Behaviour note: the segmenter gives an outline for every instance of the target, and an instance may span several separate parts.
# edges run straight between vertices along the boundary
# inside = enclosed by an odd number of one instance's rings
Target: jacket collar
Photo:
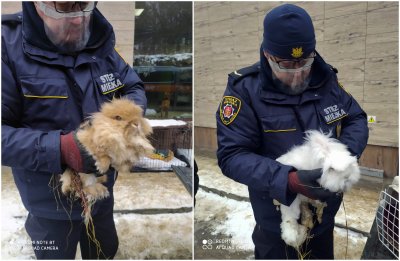
[[[115,35],[112,26],[100,12],[97,8],[93,10],[92,19],[92,24],[96,25],[92,31],[87,47],[76,56],[58,53],[57,49],[46,36],[43,22],[37,13],[33,2],[23,2],[23,8],[22,33],[23,37],[22,42],[24,53],[34,60],[48,64],[55,65],[59,65],[67,67],[76,67],[84,63],[96,62],[96,59],[106,57],[114,49],[115,43]]]

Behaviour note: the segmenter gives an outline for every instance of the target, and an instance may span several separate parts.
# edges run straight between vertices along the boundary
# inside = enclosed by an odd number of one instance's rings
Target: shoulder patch
[[[260,71],[260,64],[259,62],[257,63],[252,65],[233,72],[228,75],[233,78],[235,83],[241,79],[249,75],[257,73]]]
[[[241,101],[240,99],[233,96],[224,96],[220,104],[220,118],[222,122],[224,125],[228,125],[234,121],[240,110],[241,106]]]

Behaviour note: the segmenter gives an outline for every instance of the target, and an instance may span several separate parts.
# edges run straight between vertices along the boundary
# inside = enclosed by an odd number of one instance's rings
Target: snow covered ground
[[[204,190],[200,189],[196,197],[195,221],[209,222],[213,224],[211,234],[214,237],[208,238],[197,238],[198,241],[207,240],[212,240],[213,244],[217,244],[219,240],[230,239],[230,245],[236,249],[252,251],[254,246],[251,239],[251,235],[255,225],[255,222],[251,206],[249,202],[243,202],[223,197],[213,193],[205,192]],[[221,234],[226,235],[225,239],[220,237]]]
[[[24,225],[26,219],[27,213],[22,203],[18,193],[15,186],[8,186],[6,194],[4,193],[2,188],[1,209],[1,259],[16,259],[20,260],[27,259],[34,259],[33,249],[29,243],[30,238],[28,236],[25,230]],[[2,185],[5,181],[4,177],[2,179]]]
[[[192,259],[192,213],[174,214],[143,215],[131,214],[127,214],[123,215],[119,214],[114,215],[120,243],[118,251],[115,259]]]
[[[379,195],[380,191],[384,188],[382,179],[372,177],[362,176],[361,180],[349,191],[345,193],[344,200],[344,204],[342,204],[335,218],[335,222],[344,225],[345,225],[347,221],[347,225],[355,228],[362,231],[369,232],[375,217],[375,214],[378,207]]]
[[[121,173],[114,188],[116,214],[114,216],[120,243],[115,259],[192,259],[193,212],[177,213],[168,213],[170,209],[187,208],[192,207],[192,198],[181,183],[174,173],[168,172],[160,173]],[[1,259],[14,260],[35,259],[24,225],[27,213],[21,202],[18,191],[15,186],[8,168],[2,168],[1,235]],[[146,215],[142,214],[120,214],[122,210],[161,209],[161,214]],[[75,258],[80,258],[79,252]]]
[[[206,152],[201,153],[197,153],[195,157],[199,167],[199,173],[200,185],[205,189],[200,189],[196,196],[195,219],[195,231],[194,254],[196,259],[228,259],[234,257],[234,259],[252,259],[253,244],[251,236],[255,223],[250,202],[235,199],[234,196],[238,196],[242,199],[248,197],[247,187],[224,176],[219,169],[214,155]],[[364,177],[350,192],[345,194],[344,200],[345,204],[341,206],[336,218],[335,222],[342,225],[346,224],[350,227],[369,233],[374,219],[382,181],[375,178]],[[334,229],[335,259],[360,259],[367,238],[359,233],[337,227]],[[215,193],[206,191],[208,189],[216,189]],[[224,196],[231,194],[229,199]]]
[[[201,176],[200,184],[204,185],[210,188],[217,189],[228,193],[232,193],[239,196],[244,197],[249,197],[248,188],[246,186],[226,177],[219,171],[212,169],[199,169],[198,174],[200,178]]]
[[[123,210],[166,208],[172,209],[186,207],[192,207],[192,198],[174,173],[170,172],[157,172],[153,173],[135,173],[123,174],[119,176],[114,187],[115,206],[114,207],[115,210]]]

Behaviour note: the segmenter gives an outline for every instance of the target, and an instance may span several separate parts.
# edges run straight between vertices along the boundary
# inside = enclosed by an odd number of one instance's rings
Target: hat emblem
[[[297,58],[301,57],[303,54],[302,47],[298,47],[296,48],[292,48],[292,54],[291,52],[292,57]]]

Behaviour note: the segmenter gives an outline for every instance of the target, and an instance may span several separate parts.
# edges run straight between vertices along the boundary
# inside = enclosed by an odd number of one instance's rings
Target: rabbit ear
[[[147,136],[153,133],[151,125],[150,125],[148,120],[144,118],[143,117],[140,121],[140,129],[143,133],[146,137]]]

